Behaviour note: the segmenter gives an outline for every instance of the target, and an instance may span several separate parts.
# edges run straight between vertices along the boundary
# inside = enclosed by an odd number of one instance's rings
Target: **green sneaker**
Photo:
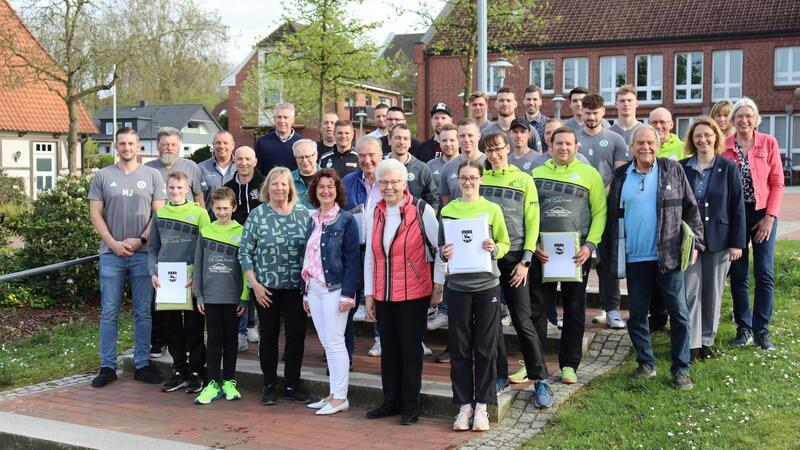
[[[241,395],[239,391],[238,391],[236,387],[237,383],[235,380],[225,380],[222,386],[222,392],[224,393],[226,400],[232,401],[233,400],[237,400],[241,399]]]
[[[562,383],[567,384],[573,384],[577,383],[577,377],[574,369],[570,367],[562,367],[561,375],[561,379]]]
[[[527,371],[523,361],[518,361],[522,367],[515,373],[509,376],[509,382],[515,384],[519,384],[528,382],[529,380],[527,376]]]
[[[223,394],[217,382],[215,381],[210,381],[208,384],[195,399],[193,403],[200,404],[208,404],[215,400],[222,398]]]

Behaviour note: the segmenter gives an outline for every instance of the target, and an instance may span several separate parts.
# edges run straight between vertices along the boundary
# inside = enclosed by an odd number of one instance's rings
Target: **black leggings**
[[[203,333],[205,322],[204,316],[197,311],[196,304],[196,299],[193,299],[194,309],[190,311],[162,311],[167,320],[168,342],[169,351],[173,359],[173,369],[184,375],[194,372],[202,375],[206,357],[206,350]],[[187,364],[187,350],[189,355]]]
[[[259,321],[260,340],[259,345],[260,364],[263,375],[264,386],[275,386],[277,382],[277,370],[279,354],[278,348],[281,318],[284,320],[285,348],[284,387],[296,388],[299,384],[301,368],[304,352],[304,342],[306,333],[307,317],[302,305],[302,298],[299,289],[283,289],[267,288],[272,293],[271,297],[272,303],[265,308],[257,303],[257,310]]]
[[[214,381],[221,382],[234,379],[235,375],[238,346],[238,319],[236,312],[238,305],[230,304],[209,304],[205,303],[205,312],[208,335],[207,352],[207,382]],[[220,377],[220,363],[222,363],[222,377]]]

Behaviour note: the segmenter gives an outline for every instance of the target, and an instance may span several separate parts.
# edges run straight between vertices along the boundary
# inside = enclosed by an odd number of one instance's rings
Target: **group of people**
[[[573,117],[565,122],[541,114],[542,90],[533,84],[523,91],[525,116],[516,117],[516,93],[508,87],[499,88],[494,101],[497,121],[487,120],[489,96],[477,91],[469,97],[471,117],[454,122],[449,106],[437,102],[429,112],[434,135],[422,143],[413,138],[402,109],[379,104],[375,109],[375,131],[354,141],[353,124],[327,112],[321,119],[318,143],[294,132],[294,107],[286,102],[275,106],[274,131],[258,139],[255,148],[235,146],[231,134],[223,131],[214,136],[214,157],[198,165],[177,156],[182,135],[173,129],[158,132],[159,158],[141,166],[137,161],[138,137],[129,127],[117,131],[118,164],[98,171],[89,194],[92,221],[102,240],[100,268],[102,303],[100,343],[101,368],[92,386],[101,387],[116,379],[116,341],[118,316],[126,278],[131,282],[134,317],[136,379],[153,384],[162,382],[149,361],[154,289],[159,289],[158,263],[185,262],[192,266],[192,310],[153,312],[162,317],[174,371],[162,390],[198,393],[195,403],[241,399],[235,380],[236,354],[248,341],[258,341],[263,383],[261,402],[268,406],[278,402],[278,341],[282,321],[285,340],[282,398],[309,406],[322,416],[347,410],[349,376],[354,350],[353,320],[374,320],[375,344],[368,354],[380,357],[384,401],[366,414],[371,419],[399,415],[401,424],[414,424],[419,418],[425,331],[447,325],[448,346],[435,360],[449,363],[454,402],[459,408],[453,430],[489,430],[488,406],[513,383],[535,382],[533,404],[545,409],[554,403],[543,348],[548,321],[563,323],[558,356],[561,383],[577,383],[586,317],[586,282],[595,262],[603,312],[592,319],[613,328],[628,328],[639,365],[631,377],[638,382],[656,375],[650,335],[670,320],[672,382],[677,389],[691,389],[690,363],[713,357],[725,278],[730,274],[737,332],[733,345],[774,349],[769,333],[773,299],[773,255],[783,178],[777,141],[756,130],[761,120],[757,107],[749,98],[715,104],[710,117],[695,117],[683,142],[674,133],[670,111],[656,107],[645,124],[636,119],[637,93],[633,86],[620,86],[614,99],[619,114],[612,127],[605,117],[605,98],[580,87],[568,93]],[[460,254],[444,224],[454,220],[486,218],[488,237],[478,244],[492,262],[486,272],[451,273],[448,262]],[[300,383],[308,315],[324,349],[330,380],[329,395],[311,400]],[[576,281],[545,281],[543,272],[552,255],[542,246],[541,233],[576,233]],[[524,367],[509,376],[501,311],[507,310],[523,355]],[[630,315],[626,324],[620,313],[620,278],[627,278]],[[755,274],[755,304],[750,306],[748,276],[751,243]],[[688,267],[681,267],[687,232],[692,235]],[[556,318],[558,290],[564,318]]]

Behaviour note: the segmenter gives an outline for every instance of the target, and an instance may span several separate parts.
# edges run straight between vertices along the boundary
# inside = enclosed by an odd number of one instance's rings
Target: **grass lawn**
[[[718,358],[696,364],[690,370],[695,389],[680,393],[668,385],[670,360],[668,335],[658,333],[654,340],[658,376],[640,385],[629,383],[628,376],[637,367],[633,353],[620,368],[595,381],[585,390],[575,395],[559,408],[551,424],[526,444],[530,448],[699,448],[800,448],[800,241],[786,241],[777,243],[775,311],[770,329],[777,350],[767,352],[754,348],[733,348],[727,344],[735,335],[735,325],[730,321],[731,302],[729,293],[724,297],[721,323],[716,345]]]
[[[99,362],[98,351],[99,324],[95,321],[81,320],[73,323],[57,326],[46,332],[39,333],[30,337],[0,344],[0,391],[80,373],[97,371]],[[133,343],[132,319],[130,314],[120,314],[120,330],[118,347],[121,351],[132,347]]]

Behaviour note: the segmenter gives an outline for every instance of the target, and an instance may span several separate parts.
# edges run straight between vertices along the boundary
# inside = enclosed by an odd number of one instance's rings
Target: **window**
[[[35,142],[34,147],[35,152],[42,152],[53,153],[54,151],[54,147],[55,147],[54,143],[36,143]]]
[[[758,127],[758,131],[771,135],[778,141],[780,152],[785,154],[787,147],[788,132],[787,129],[787,117],[784,115],[771,115],[767,116],[762,116],[762,122]]]
[[[379,97],[379,103],[385,104],[391,106],[392,106],[392,102],[390,98],[384,97]]]
[[[716,101],[728,99],[735,100],[742,97],[742,62],[743,54],[742,50],[728,50],[726,51],[716,51],[712,53],[713,62],[712,69],[712,100]]]
[[[105,134],[108,135],[114,135],[113,122],[107,122],[105,125]]]
[[[345,99],[345,106],[349,108],[354,107],[356,102],[355,99],[355,94],[351,93],[347,93]]]
[[[35,193],[39,193],[53,188],[56,173],[55,168],[55,152],[56,144],[51,142],[49,143],[34,143],[34,167]]]
[[[126,122],[125,121],[124,126],[128,128],[133,128],[133,123],[131,122]]]
[[[662,102],[663,76],[663,55],[636,55],[636,84],[638,100],[642,103],[658,104]]]
[[[563,61],[563,91],[568,92],[574,88],[579,86],[588,87],[588,58],[584,57],[579,58],[565,58]]]
[[[365,102],[365,106],[370,107],[372,106],[372,96],[370,95],[366,95]]]
[[[778,86],[792,85],[796,85],[800,84],[800,47],[775,48],[775,57],[774,84]]]
[[[530,61],[530,84],[539,86],[544,94],[554,94],[554,59],[535,59]]]
[[[616,90],[627,82],[626,73],[626,56],[606,56],[600,58],[600,93],[604,98],[607,105],[614,105]]]
[[[687,52],[683,53],[676,53],[675,58],[675,99],[676,103],[693,103],[702,101],[703,65],[703,56],[702,52]]]
[[[694,121],[694,117],[675,117],[675,133],[679,138],[685,142],[689,139],[686,134],[689,128]]]
[[[402,102],[402,106],[403,110],[405,113],[409,113],[413,112],[414,107],[413,109],[414,104],[413,99],[412,97],[403,97]]]

